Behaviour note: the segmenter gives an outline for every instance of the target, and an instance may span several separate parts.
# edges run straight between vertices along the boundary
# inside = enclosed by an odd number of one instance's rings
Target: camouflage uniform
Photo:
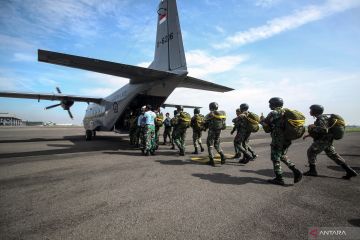
[[[162,125],[162,122],[161,125],[155,124],[155,144],[156,144],[155,148],[157,149],[159,145],[159,131]],[[156,118],[160,118],[160,120],[162,116],[163,117],[162,113],[158,113],[160,112],[156,113]]]
[[[307,151],[307,153],[309,164],[314,165],[316,164],[316,159],[317,155],[323,151],[325,151],[326,155],[331,159],[337,164],[340,165],[345,164],[345,161],[338,153],[337,154],[333,145],[333,140],[334,140],[332,135],[328,133],[328,117],[325,115],[319,115],[314,123],[315,127],[310,130],[311,134],[314,139],[314,141]]]
[[[163,134],[164,142],[164,146],[167,142],[167,138],[169,138],[170,143],[173,144],[172,138],[171,135],[172,126],[171,124],[171,120],[170,118],[166,118],[163,123],[164,125],[164,130]]]
[[[178,118],[174,127],[173,134],[174,138],[173,139],[174,142],[178,148],[180,152],[180,155],[184,155],[185,153],[185,143],[186,133],[187,127],[185,127],[181,126],[181,122],[179,118]],[[182,114],[181,113],[180,111],[178,115]]]
[[[290,161],[286,155],[287,152],[291,144],[291,140],[287,140],[284,135],[283,124],[283,117],[284,111],[280,106],[271,111],[268,115],[263,122],[268,126],[271,133],[272,140],[271,145],[271,159],[273,163],[274,172],[278,176],[282,176],[282,170],[280,162],[281,161],[286,164],[290,168],[294,168],[295,164]],[[267,127],[264,126],[265,131]]]
[[[232,135],[236,130],[237,133],[233,141],[235,151],[235,155],[234,158],[239,158],[241,157],[241,153],[240,149],[241,141],[240,143],[237,139],[237,136],[239,132],[239,124],[238,117],[237,117],[232,120],[232,121],[234,124],[234,126],[231,132]]]
[[[144,129],[144,138],[143,142],[145,143],[144,148],[144,152],[150,151],[148,152],[154,152],[156,147],[155,132],[155,126],[153,125],[146,125]]]
[[[214,116],[214,111],[211,111],[205,118],[205,128],[208,128],[208,132],[207,143],[208,153],[210,161],[209,164],[214,165],[213,158],[214,160],[213,147],[214,147],[221,157],[221,164],[225,163],[225,156],[222,149],[220,145],[220,135],[222,130],[218,125],[216,121],[218,121]]]
[[[132,145],[136,145],[137,143],[137,125],[136,120],[138,119],[134,116],[136,115],[133,115],[131,116],[129,121],[130,125],[129,127],[130,127],[129,131],[130,143]]]
[[[245,111],[239,115],[237,119],[238,125],[238,129],[237,134],[234,141],[236,144],[240,152],[244,154],[244,159],[250,159],[256,156],[254,152],[247,142],[249,142],[249,138],[251,134],[247,127],[248,123],[247,116],[247,112]],[[251,155],[249,153],[250,151]]]
[[[203,129],[198,129],[198,127],[196,125],[196,117],[200,114],[196,114],[192,117],[191,121],[191,125],[193,132],[193,144],[195,149],[194,153],[198,153],[198,144],[202,153],[204,150],[203,146],[202,145],[202,139],[201,141],[202,133]]]
[[[177,121],[178,123],[177,115],[176,115],[171,119],[171,123],[173,127],[171,135],[171,142],[172,148],[170,149],[175,149],[175,135],[177,131]]]

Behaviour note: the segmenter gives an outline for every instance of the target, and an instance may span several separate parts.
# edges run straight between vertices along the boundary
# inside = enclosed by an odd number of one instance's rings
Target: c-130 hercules
[[[179,20],[177,8],[176,4],[176,0],[161,0],[157,12],[158,16],[157,31],[154,60],[148,68],[141,67],[94,59],[43,50],[38,49],[38,61],[67,66],[130,79],[129,83],[124,86],[107,97],[103,98],[86,97],[62,94],[59,88],[57,88],[58,94],[25,93],[15,92],[0,92],[0,97],[24,98],[42,100],[59,100],[60,103],[47,107],[47,109],[59,106],[68,111],[71,118],[73,118],[69,108],[76,102],[89,102],[83,122],[86,133],[86,139],[91,140],[92,136],[98,131],[118,131],[127,130],[124,121],[129,111],[134,111],[147,103],[155,107],[172,107],[176,105],[164,103],[167,98],[173,91],[177,87],[191,88],[211,91],[224,92],[233,90],[234,89],[188,76],[187,68]]]

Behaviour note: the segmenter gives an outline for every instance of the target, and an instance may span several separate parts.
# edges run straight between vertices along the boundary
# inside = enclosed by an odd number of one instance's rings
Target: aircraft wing
[[[130,65],[123,64],[107,61],[83,57],[72,55],[49,51],[38,49],[38,61],[50,63],[69,67],[82,69],[115,76],[127,78],[131,79],[130,83],[134,84],[167,78],[177,76],[173,73],[146,68]]]
[[[11,92],[0,92],[0,97],[19,98],[31,99],[44,100],[51,100],[51,101],[55,100],[64,101],[62,100],[67,100],[79,102],[87,102],[87,103],[91,102],[95,103],[99,103],[104,99],[100,98],[87,97],[71,95],[57,94],[51,94],[31,93]]]
[[[177,86],[179,87],[190,88],[203,90],[221,92],[226,92],[234,90],[235,89],[231,88],[221,85],[198,79],[193,77],[188,76],[184,78],[184,80]]]
[[[183,105],[179,104],[167,104],[165,103],[160,107],[164,108],[168,107],[172,107],[177,108],[175,107],[180,105],[184,108],[202,108],[198,106]]]

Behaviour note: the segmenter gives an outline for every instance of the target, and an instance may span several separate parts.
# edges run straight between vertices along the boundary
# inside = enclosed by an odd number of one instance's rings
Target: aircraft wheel
[[[92,131],[90,130],[86,130],[86,141],[90,141],[92,138]]]

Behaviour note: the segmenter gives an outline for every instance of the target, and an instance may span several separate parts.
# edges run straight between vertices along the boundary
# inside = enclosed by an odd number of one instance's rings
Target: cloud
[[[248,57],[244,55],[231,55],[218,57],[210,55],[206,51],[198,50],[191,50],[193,51],[186,52],[186,56],[189,74],[195,77],[201,77],[208,76],[214,74],[226,72],[231,70],[237,66],[241,63],[247,60]]]
[[[264,7],[264,8],[268,8],[280,2],[282,0],[256,0],[255,2],[255,6]]]
[[[35,54],[29,54],[19,53],[15,53],[14,56],[13,61],[20,62],[37,62],[37,59]]]
[[[329,0],[323,5],[310,5],[296,11],[291,15],[273,19],[267,22],[265,25],[249,29],[249,30],[238,32],[233,35],[226,38],[224,43],[218,44],[214,44],[213,47],[217,49],[228,48],[239,46],[255,42],[261,40],[269,38],[273,36],[289,30],[297,28],[309,23],[319,20],[331,15],[353,8],[360,6],[360,1],[356,0],[341,1],[333,0]]]

